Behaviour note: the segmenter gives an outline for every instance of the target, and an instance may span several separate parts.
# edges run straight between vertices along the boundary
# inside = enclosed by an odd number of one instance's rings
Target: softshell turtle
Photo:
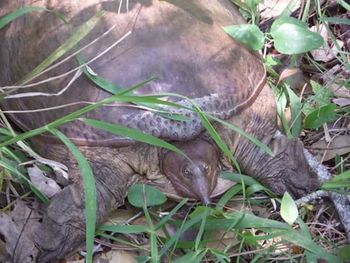
[[[278,194],[288,191],[295,196],[303,195],[318,185],[317,179],[309,170],[300,143],[295,140],[288,140],[282,135],[275,136],[276,128],[276,111],[274,98],[266,85],[266,72],[259,56],[230,38],[223,30],[223,26],[245,23],[243,19],[228,0],[182,1],[174,0],[158,1],[152,0],[130,1],[127,8],[119,9],[116,2],[91,0],[83,1],[61,1],[55,0],[47,1],[2,1],[1,16],[23,5],[41,5],[62,13],[70,25],[65,24],[52,13],[46,12],[31,13],[17,19],[1,31],[0,56],[1,86],[12,85],[21,80],[60,45],[72,33],[71,25],[76,28],[102,9],[106,12],[99,23],[83,41],[81,47],[95,39],[115,24],[115,28],[95,43],[82,51],[84,61],[88,61],[131,31],[127,37],[105,55],[88,64],[94,72],[121,87],[129,87],[152,76],[157,78],[136,91],[137,95],[164,93],[176,93],[189,97],[205,112],[234,124],[271,147],[274,154],[270,156],[230,129],[217,125],[218,132],[235,156],[240,165],[241,171],[260,180]],[[208,203],[211,196],[221,193],[231,185],[227,182],[217,178],[218,167],[230,169],[228,162],[205,131],[196,113],[183,109],[165,108],[173,113],[185,114],[187,120],[176,121],[158,113],[141,108],[123,104],[111,104],[88,113],[86,117],[124,125],[172,142],[190,157],[192,161],[172,152],[95,129],[77,120],[60,127],[61,131],[75,143],[90,162],[96,179],[98,210],[98,224],[106,220],[109,212],[122,204],[129,186],[137,182],[144,182],[155,185],[168,194],[176,197],[188,197]],[[65,163],[74,182],[52,198],[40,225],[29,239],[34,241],[34,251],[16,251],[17,261],[27,256],[27,262],[52,262],[75,250],[84,241],[84,207],[82,186],[76,162],[67,149],[47,134],[34,139],[34,146],[43,156]],[[106,98],[110,94],[95,86],[85,75],[71,81],[73,74],[16,92],[36,92],[47,93],[28,97],[16,97],[8,93],[1,103],[3,109],[9,111],[22,110],[26,113],[10,113],[10,117],[20,128],[27,130],[42,126],[90,103]],[[50,76],[55,76],[69,71],[78,64],[71,60],[50,71]],[[184,100],[173,99],[181,104],[189,106]],[[35,111],[44,108],[52,108],[44,111]]]

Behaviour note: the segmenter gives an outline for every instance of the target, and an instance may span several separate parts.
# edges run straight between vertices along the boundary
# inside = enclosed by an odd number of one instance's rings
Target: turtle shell
[[[45,7],[61,13],[70,24],[63,23],[53,12],[34,12],[18,18],[0,31],[0,76],[1,86],[18,85],[38,65],[56,49],[81,25],[102,9],[105,13],[96,26],[79,44],[76,50],[96,40],[97,41],[81,51],[85,62],[93,60],[89,65],[93,72],[122,88],[128,88],[155,75],[155,80],[134,91],[134,95],[145,95],[163,93],[177,93],[190,98],[208,113],[226,119],[252,104],[263,86],[265,78],[265,70],[258,56],[251,52],[227,35],[223,30],[224,26],[246,23],[237,10],[229,1],[221,0],[194,1],[172,0],[158,1],[154,0],[132,1],[121,1],[120,6],[114,1],[104,1],[90,0],[85,1],[53,0],[46,3]],[[84,74],[78,77],[74,72],[66,74],[79,65],[74,57],[29,83],[36,83],[51,77],[51,81],[19,89],[14,93],[5,93],[0,105],[22,129],[27,130],[40,127],[87,105],[101,100],[111,95],[97,86]],[[171,112],[187,114],[188,119],[184,121],[175,121],[151,111],[131,105],[113,103],[88,113],[85,117],[126,125],[168,140],[189,140],[198,135],[203,129],[197,115],[191,111],[165,108]],[[131,142],[130,139],[116,136],[90,127],[77,119],[59,128],[75,142],[82,145],[120,145]],[[7,0],[1,10],[2,15],[14,10],[23,4],[18,1]],[[21,1],[26,5],[40,5],[40,1]],[[184,101],[170,97],[167,99],[187,105]],[[102,56],[98,56],[116,42],[118,43]]]

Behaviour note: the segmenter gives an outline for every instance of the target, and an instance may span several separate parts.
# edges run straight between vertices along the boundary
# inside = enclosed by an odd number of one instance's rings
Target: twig
[[[332,192],[328,192],[328,196],[330,197],[334,204],[339,216],[340,220],[342,223],[344,227],[348,240],[350,240],[350,196],[348,195],[343,195],[338,193]],[[318,178],[321,182],[324,182],[329,180],[333,177],[331,175],[324,166],[317,161],[315,157],[310,154],[306,149],[304,149],[304,153],[308,162],[309,165],[313,171],[317,174]]]

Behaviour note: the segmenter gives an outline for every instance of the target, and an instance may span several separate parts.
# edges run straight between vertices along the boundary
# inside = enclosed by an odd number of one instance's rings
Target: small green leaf
[[[240,42],[249,48],[253,50],[259,50],[263,47],[264,43],[264,35],[256,25],[248,24],[243,24],[241,25],[235,25],[224,27],[224,31],[228,34],[233,38]]]
[[[307,115],[309,114],[316,109],[320,108],[321,106],[325,106],[330,104],[331,102],[331,98],[333,95],[332,91],[328,88],[323,86],[316,82],[312,80],[311,81],[311,85],[314,95],[307,98],[307,102],[304,104],[303,109],[302,108],[304,114]]]
[[[333,104],[328,104],[328,105],[321,107],[320,108],[313,111],[306,116],[304,120],[304,127],[307,129],[316,129],[322,126],[324,123],[332,121],[336,118],[335,110],[337,105]]]
[[[154,187],[148,185],[142,184],[135,184],[129,189],[128,196],[128,200],[133,206],[138,207],[143,207],[145,201],[147,206],[154,206],[163,204],[166,200],[166,197],[161,191]]]
[[[299,54],[307,52],[320,47],[323,45],[323,38],[318,33],[310,31],[307,27],[305,23],[293,18],[289,17],[283,17],[276,20],[273,24],[271,28],[271,34],[274,39],[274,44],[276,49],[281,53],[290,55],[295,54]]]
[[[298,216],[298,210],[296,205],[293,199],[288,192],[285,192],[282,199],[281,206],[281,217],[290,225],[292,225],[294,223]]]
[[[275,66],[280,65],[282,64],[280,60],[276,58],[271,55],[267,55],[264,60],[264,64],[271,67]]]

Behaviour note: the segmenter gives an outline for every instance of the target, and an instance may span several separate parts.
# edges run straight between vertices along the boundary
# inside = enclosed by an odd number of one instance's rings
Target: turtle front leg
[[[16,226],[19,231],[18,240],[18,244],[23,244],[22,239],[25,239],[27,243],[22,247],[30,247],[34,250],[30,257],[27,256],[29,252],[18,246],[7,247],[8,252],[12,257],[13,263],[22,262],[38,262],[43,263],[54,262],[65,257],[74,252],[85,243],[85,215],[84,192],[80,177],[76,182],[66,187],[52,198],[50,204],[42,209],[42,219],[30,220],[23,226]],[[96,180],[97,224],[101,224],[105,221],[112,210],[123,204],[129,185],[133,183],[138,177],[132,169],[117,157],[113,159],[109,158],[116,152],[105,151],[107,149],[97,148],[93,149],[81,150],[90,162]],[[72,162],[66,162],[72,176],[78,176],[79,171],[76,164]],[[68,153],[63,146],[57,146],[60,154]],[[26,229],[25,233],[20,232],[22,227]],[[26,217],[21,221],[27,221]],[[58,156],[59,160],[63,156]],[[75,159],[68,158],[70,161]],[[26,257],[25,261],[21,260]]]
[[[282,195],[286,190],[295,197],[300,197],[310,192],[319,186],[319,183],[316,174],[310,168],[304,155],[303,146],[299,140],[295,139],[290,140],[284,135],[277,131],[277,120],[276,105],[271,90],[267,87],[265,87],[253,105],[238,116],[230,119],[230,122],[240,127],[246,132],[269,146],[273,152],[273,156],[268,155],[251,142],[227,129],[222,130],[220,134],[223,135],[238,161],[241,169],[244,173],[255,178],[267,186],[278,195]]]
[[[301,197],[316,189],[320,184],[316,174],[310,168],[304,154],[304,148],[301,142],[296,139],[287,139],[287,137],[278,133],[271,141],[269,145],[273,152],[273,156],[269,156],[250,143],[250,147],[256,148],[251,151],[252,155],[244,160],[240,159],[240,163],[243,165],[242,170],[249,175],[254,177],[261,182],[266,185],[276,194],[280,196],[286,191],[296,198]],[[238,147],[238,157],[239,155],[240,147]]]

